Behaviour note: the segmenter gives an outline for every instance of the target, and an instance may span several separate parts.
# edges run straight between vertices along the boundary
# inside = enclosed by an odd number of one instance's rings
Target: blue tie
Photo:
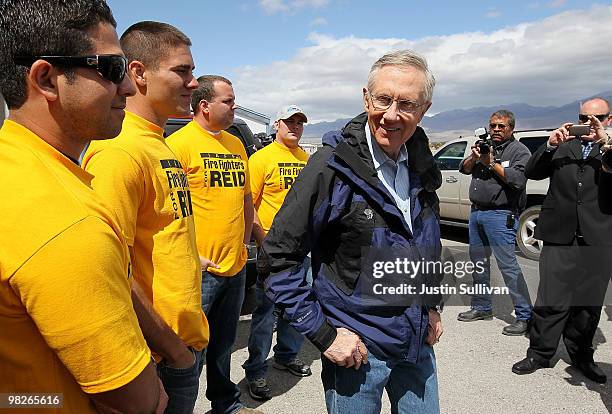
[[[582,142],[583,148],[583,159],[586,159],[590,153],[592,148],[593,142],[591,141],[584,141]]]

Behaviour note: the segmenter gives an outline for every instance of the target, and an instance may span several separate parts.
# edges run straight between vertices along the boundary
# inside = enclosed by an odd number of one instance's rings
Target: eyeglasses
[[[489,129],[492,130],[497,129],[495,128],[504,129],[508,127],[508,126],[504,124],[498,123],[490,123],[489,125]]]
[[[581,123],[585,123],[589,121],[589,115],[581,114],[578,115],[579,120]],[[609,116],[611,114],[607,113],[609,114],[594,115],[600,122],[604,122]]]
[[[83,67],[97,70],[104,79],[116,84],[120,84],[123,80],[127,72],[128,62],[125,56],[108,54],[106,55],[78,56],[18,56],[14,59],[17,64],[30,67],[35,61],[40,59],[59,66],[68,67]]]
[[[374,95],[368,91],[373,106],[375,110],[380,111],[385,111],[389,109],[393,103],[393,102],[397,102],[397,111],[403,114],[412,114],[416,112],[418,108],[424,105],[425,103],[420,104],[409,100],[400,100],[384,95]]]

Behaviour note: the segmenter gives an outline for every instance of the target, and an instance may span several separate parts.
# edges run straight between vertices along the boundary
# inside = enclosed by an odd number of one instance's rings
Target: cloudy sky
[[[350,117],[362,110],[361,93],[370,65],[387,51],[404,48],[414,49],[426,57],[437,79],[431,113],[455,109],[523,102],[535,105],[559,105],[600,92],[612,90],[612,1],[545,0],[535,1],[378,0],[373,1],[325,0],[253,0],[249,1],[151,0],[144,3],[108,0],[117,20],[120,33],[133,23],[142,20],[158,20],[174,24],[191,37],[197,74],[214,73],[229,77],[233,82],[239,105],[267,114],[273,114],[282,104],[297,103],[308,113],[310,122]]]

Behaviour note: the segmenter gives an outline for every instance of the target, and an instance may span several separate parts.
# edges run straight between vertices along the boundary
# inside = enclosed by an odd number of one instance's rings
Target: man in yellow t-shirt
[[[0,89],[11,112],[0,131],[0,197],[0,232],[5,240],[0,246],[0,391],[18,398],[12,401],[4,395],[3,408],[24,407],[23,394],[32,393],[28,412],[81,414],[102,412],[164,412],[165,397],[131,303],[128,247],[114,216],[100,201],[90,186],[92,176],[80,168],[76,160],[92,136],[102,139],[112,138],[120,132],[126,98],[136,92],[126,73],[127,64],[115,31],[116,23],[109,8],[102,0],[51,2],[16,0],[0,2],[0,59],[2,66]],[[41,49],[48,55],[39,56]]]
[[[253,228],[253,234],[257,242],[261,246],[276,214],[281,207],[288,191],[308,159],[308,154],[298,145],[302,135],[307,117],[297,105],[289,105],[280,109],[274,123],[276,134],[275,140],[266,147],[252,155],[249,161],[250,180],[253,200],[256,212]],[[267,364],[266,360],[270,351],[274,323],[273,304],[265,295],[262,284],[258,281],[256,285],[257,307],[253,312],[248,346],[249,357],[243,365],[248,382],[250,395],[257,400],[266,400],[271,398],[271,390],[266,382]],[[309,366],[300,361],[297,357],[305,338],[292,328],[286,320],[279,318],[277,328],[277,344],[274,348],[274,367],[286,371],[303,378],[312,374]]]
[[[198,86],[192,97],[193,120],[184,127],[170,136],[167,141],[186,172],[191,191],[199,255],[210,262],[202,276],[202,306],[208,318],[212,335],[206,353],[207,388],[206,395],[211,402],[213,413],[255,412],[243,407],[240,401],[240,390],[230,379],[231,354],[236,335],[236,329],[245,292],[245,265],[247,258],[246,246],[250,238],[253,219],[253,210],[246,151],[238,138],[224,131],[232,124],[236,106],[234,92],[230,81],[222,76],[208,75],[198,78]]]
[[[169,24],[146,21],[131,25],[121,37],[121,44],[129,61],[129,73],[138,88],[136,95],[127,99],[127,110],[121,133],[116,139],[92,143],[83,157],[83,167],[94,176],[93,188],[115,211],[130,248],[134,281],[132,291],[134,305],[143,333],[158,363],[158,374],[169,397],[167,413],[192,414],[198,394],[202,352],[209,338],[208,324],[201,307],[201,267],[195,241],[195,233],[189,188],[183,168],[164,141],[163,128],[169,116],[188,116],[191,93],[198,85],[192,73],[194,66],[190,50],[191,42],[182,32]]]

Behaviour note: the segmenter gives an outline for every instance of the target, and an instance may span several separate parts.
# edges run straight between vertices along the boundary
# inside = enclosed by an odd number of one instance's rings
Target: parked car
[[[234,118],[234,122],[226,131],[239,138],[245,148],[248,158],[258,150],[262,148],[262,144],[255,137],[245,121],[239,118]],[[248,257],[246,267],[246,287],[247,289],[253,286],[257,279],[256,263],[257,255],[257,245],[252,238],[248,248]],[[177,131],[191,121],[191,117],[187,118],[172,118],[167,121],[164,133],[166,137]]]
[[[435,152],[434,157],[441,170],[443,180],[441,188],[437,192],[440,199],[440,212],[442,224],[468,227],[471,204],[469,197],[469,187],[472,176],[459,173],[460,162],[471,153],[471,147],[478,138],[474,137],[463,137],[451,141],[442,146]],[[517,233],[517,244],[522,254],[528,258],[535,260],[539,258],[542,245],[541,241],[534,238],[534,232],[539,216],[541,206],[548,189],[549,179],[538,181],[528,180],[526,189],[527,195],[527,201],[525,209],[519,216],[519,227]],[[546,143],[551,130],[527,130],[525,131],[516,131],[514,135],[521,143],[525,144],[532,153],[540,146]]]

